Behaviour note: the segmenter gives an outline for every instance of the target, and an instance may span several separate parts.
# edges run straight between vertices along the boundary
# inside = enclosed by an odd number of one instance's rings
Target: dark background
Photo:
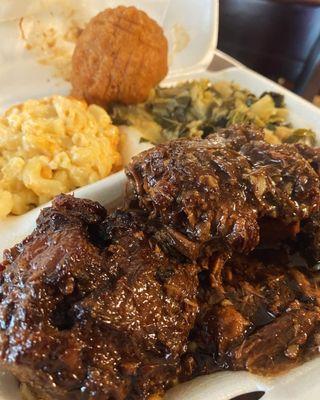
[[[220,19],[218,48],[258,72],[282,84],[297,93],[311,100],[320,92],[320,0],[302,0],[298,1],[290,0],[220,0]]]

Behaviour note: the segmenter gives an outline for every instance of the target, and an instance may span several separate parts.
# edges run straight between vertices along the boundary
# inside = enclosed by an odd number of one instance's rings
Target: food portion
[[[211,82],[205,79],[201,79],[181,83],[172,87],[157,87],[151,92],[147,101],[137,105],[126,106],[119,104],[109,106],[109,111],[116,124],[132,125],[140,129],[144,138],[154,143],[159,143],[182,137],[205,137],[219,128],[226,127],[233,124],[250,123],[263,129],[266,141],[273,144],[301,142],[310,145],[315,145],[315,133],[308,129],[294,129],[288,121],[288,111],[285,106],[284,95],[272,92],[265,92],[259,97],[235,83],[225,81]]]
[[[73,89],[73,95],[90,103],[104,105],[114,102],[119,102],[125,104],[138,103],[146,100],[152,88],[158,84],[167,74],[168,44],[161,27],[145,13],[133,7],[125,7],[121,6],[114,9],[107,9],[96,16],[88,23],[78,39],[72,59],[72,74],[71,81]]]
[[[0,117],[0,219],[11,213],[17,215],[23,214],[31,208],[51,200],[56,195],[70,191],[103,178],[121,168],[121,156],[118,149],[120,135],[117,127],[112,124],[109,115],[101,108],[95,105],[88,106],[85,102],[61,96],[55,96],[38,100],[29,100],[22,104],[12,107]]]
[[[179,369],[179,356],[185,351],[189,332],[194,323],[198,308],[196,300],[198,281],[197,275],[198,269],[195,265],[182,264],[165,255],[142,228],[139,214],[123,211],[107,216],[104,208],[97,203],[68,196],[60,196],[55,199],[53,206],[42,211],[37,221],[37,228],[24,242],[7,252],[2,267],[0,353],[1,364],[30,387],[31,392],[39,399],[102,399],[147,398],[149,394],[161,391],[166,387],[173,384]]]
[[[178,139],[146,151],[135,158],[127,169],[131,187],[127,200],[127,207],[109,213],[98,203],[65,195],[58,196],[51,207],[42,211],[32,234],[10,250],[6,250],[1,266],[0,307],[0,366],[13,373],[35,399],[50,400],[62,399],[145,400],[154,395],[162,395],[165,390],[180,382],[219,370],[245,370],[264,375],[272,375],[293,367],[319,353],[320,315],[319,269],[315,261],[318,255],[320,188],[316,165],[317,150],[294,144],[271,145],[261,140],[263,132],[247,126],[234,126],[217,132],[204,139]]]
[[[185,378],[211,372],[221,368],[226,369],[247,370],[254,373],[265,375],[274,375],[286,369],[296,366],[304,360],[319,352],[320,314],[319,302],[320,296],[317,280],[319,276],[292,262],[292,249],[283,248],[277,249],[259,250],[249,256],[237,256],[228,261],[223,267],[221,284],[217,287],[212,287],[210,274],[207,270],[200,273],[199,303],[200,309],[195,326],[190,335],[190,340],[184,362],[190,367],[185,370]]]
[[[180,139],[157,146],[136,156],[128,167],[127,172],[132,190],[132,200],[158,220],[160,225],[157,235],[164,247],[173,248],[194,261],[202,254],[208,255],[216,251],[231,252],[248,252],[254,249],[259,242],[259,218],[272,218],[280,224],[291,226],[311,216],[319,209],[320,197],[319,178],[307,160],[300,155],[293,144],[271,145],[261,140],[264,132],[241,126],[234,126],[220,131],[203,139]]]

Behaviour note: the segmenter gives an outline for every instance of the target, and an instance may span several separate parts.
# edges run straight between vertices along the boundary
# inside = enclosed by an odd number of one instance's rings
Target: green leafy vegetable
[[[284,142],[293,143],[297,142],[310,143],[315,143],[315,134],[307,129],[294,130],[287,120],[288,112],[285,106],[283,95],[273,92],[264,92],[259,98],[247,90],[240,87],[235,83],[222,81],[213,83],[204,79],[181,83],[177,86],[166,88],[158,87],[154,89],[145,103],[130,106],[114,105],[108,110],[115,124],[133,125],[139,129],[145,139],[154,143],[158,143],[181,137],[205,137],[219,128],[228,126],[235,123],[250,123],[265,129],[265,140],[271,143],[279,143]]]

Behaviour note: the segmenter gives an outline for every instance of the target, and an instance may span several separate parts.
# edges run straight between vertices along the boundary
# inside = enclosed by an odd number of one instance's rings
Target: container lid
[[[84,24],[91,18],[99,12],[108,7],[115,7],[119,5],[133,5],[145,11],[163,27],[169,43],[169,71],[166,81],[183,77],[188,74],[206,70],[213,56],[217,43],[218,21],[218,0],[56,0],[15,0],[1,0],[0,19],[0,36],[7,39],[0,44],[0,113],[12,104],[19,103],[27,99],[59,94],[66,95],[70,93],[70,84],[62,77],[61,72],[67,72],[70,67],[74,43],[70,42],[64,43],[64,31],[74,20]],[[51,26],[58,38],[62,39],[62,44],[55,53],[51,48],[39,40],[49,34]],[[59,52],[67,54],[69,58],[69,63],[65,61]]]
[[[169,73],[167,77],[168,80],[196,72],[201,72],[206,70],[211,62],[217,46],[218,35],[219,7],[218,0],[201,0],[201,2],[192,0],[170,0],[167,11],[162,24],[169,42]]]

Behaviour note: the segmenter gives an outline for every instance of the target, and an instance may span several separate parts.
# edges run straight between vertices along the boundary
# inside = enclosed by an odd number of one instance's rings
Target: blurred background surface
[[[320,103],[319,97],[320,93],[320,0],[220,0],[220,19],[218,48],[254,70],[282,84],[293,91],[312,101]]]

